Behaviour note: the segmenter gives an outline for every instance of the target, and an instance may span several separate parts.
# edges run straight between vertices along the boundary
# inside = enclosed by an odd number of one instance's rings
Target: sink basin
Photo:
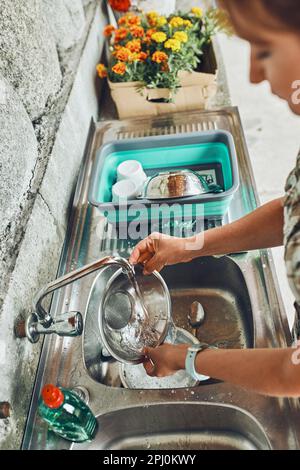
[[[210,257],[196,260],[190,263],[167,267],[163,270],[162,274],[169,288],[172,301],[172,314],[175,325],[188,331],[197,336],[199,340],[215,344],[219,347],[228,348],[238,348],[253,347],[253,323],[250,299],[247,288],[241,269],[232,259],[225,257],[219,259]],[[85,317],[85,326],[83,338],[83,353],[85,366],[90,376],[98,382],[108,386],[121,387],[122,385],[119,375],[119,364],[106,356],[101,341],[98,324],[99,304],[105,287],[110,277],[118,268],[111,266],[102,271],[95,280],[90,295]],[[205,312],[205,320],[202,326],[196,330],[190,327],[187,318],[191,304],[195,301],[201,302]]]
[[[83,444],[74,444],[71,449],[106,450],[194,450],[267,450],[271,448],[268,439],[259,423],[249,414],[238,408],[226,405],[205,403],[188,403],[169,403],[129,408],[108,413],[98,417],[99,429],[98,433],[92,442]]]
[[[199,340],[210,344],[215,343],[218,347],[229,348],[252,348],[254,343],[252,309],[247,287],[241,270],[235,262],[227,256],[222,258],[199,258],[190,263],[165,268],[162,273],[170,291],[172,302],[172,316],[176,325],[195,334]],[[205,321],[198,330],[193,330],[190,326],[187,318],[191,305],[194,301],[198,301],[203,306],[205,314]]]

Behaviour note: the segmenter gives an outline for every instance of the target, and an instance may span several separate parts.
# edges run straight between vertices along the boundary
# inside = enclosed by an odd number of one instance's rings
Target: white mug
[[[112,190],[112,201],[115,203],[126,203],[127,201],[136,199],[140,192],[138,187],[134,181],[132,180],[122,180],[113,185]]]
[[[127,160],[120,164],[117,169],[117,181],[129,180],[134,181],[140,191],[144,184],[147,179],[147,177],[140,162],[133,160]]]

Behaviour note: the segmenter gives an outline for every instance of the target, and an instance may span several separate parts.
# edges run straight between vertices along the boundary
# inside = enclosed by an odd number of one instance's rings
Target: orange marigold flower
[[[127,14],[123,16],[118,20],[118,24],[120,25],[131,26],[135,25],[138,26],[141,24],[141,20],[139,16],[133,15],[130,13]]]
[[[169,65],[166,63],[162,63],[161,67],[161,71],[164,72],[169,72],[170,70]]]
[[[139,53],[139,59],[140,61],[144,61],[148,58],[148,54],[147,53],[142,51],[142,52]]]
[[[143,38],[144,36],[144,31],[143,27],[137,26],[132,26],[130,29],[131,34],[136,38]]]
[[[113,72],[119,75],[124,75],[126,72],[126,64],[122,62],[119,62],[113,66],[112,69]]]
[[[129,41],[126,45],[126,47],[132,52],[140,52],[141,50],[141,41],[139,39],[136,39]]]
[[[109,0],[109,3],[114,10],[123,12],[127,12],[131,6],[131,1],[129,0]]]
[[[152,56],[152,61],[160,64],[166,62],[168,59],[168,55],[164,52],[160,51],[156,51]]]
[[[158,31],[155,29],[149,29],[148,31],[147,29],[146,36],[147,38],[151,39],[152,35]]]
[[[115,56],[119,61],[124,62],[130,61],[131,55],[131,51],[128,49],[124,47],[120,47],[114,54]]]
[[[101,78],[103,78],[107,77],[108,73],[107,74],[107,69],[104,64],[98,64],[96,68],[97,72],[98,72],[98,76]]]
[[[123,40],[127,37],[128,33],[128,30],[126,28],[122,27],[116,30],[115,31],[115,41],[118,42]]]
[[[139,16],[133,15],[128,15],[128,17],[127,24],[131,26],[140,26],[141,22],[141,18]]]
[[[110,37],[115,30],[115,27],[112,25],[107,25],[104,29],[103,33],[105,37]]]

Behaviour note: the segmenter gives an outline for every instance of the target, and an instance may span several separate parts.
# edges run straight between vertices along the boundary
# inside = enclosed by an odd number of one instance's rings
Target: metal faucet
[[[42,305],[43,300],[47,295],[52,294],[57,290],[80,279],[105,267],[111,265],[119,265],[128,275],[134,275],[133,267],[126,259],[116,257],[108,256],[84,266],[57,279],[43,288],[37,295],[34,301],[34,312],[26,319],[25,326],[25,333],[30,342],[35,343],[39,340],[41,334],[56,334],[60,336],[68,336],[72,337],[81,335],[83,330],[83,318],[81,312],[67,312],[60,315],[53,319],[49,312],[46,311]]]

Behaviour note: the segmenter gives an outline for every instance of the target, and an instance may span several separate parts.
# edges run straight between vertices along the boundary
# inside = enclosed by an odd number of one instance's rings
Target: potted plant
[[[113,100],[115,101],[120,119],[137,116],[154,115],[171,112],[205,108],[208,99],[216,93],[216,68],[209,73],[200,69],[209,58],[212,36],[223,26],[218,9],[211,9],[204,14],[200,8],[193,8],[188,14],[177,13],[167,17],[160,15],[156,12],[150,12],[140,16],[130,12],[119,18],[117,28],[109,24],[104,31],[105,36],[109,38],[111,55],[108,67],[103,64],[97,66],[98,73],[101,78],[107,77]]]

